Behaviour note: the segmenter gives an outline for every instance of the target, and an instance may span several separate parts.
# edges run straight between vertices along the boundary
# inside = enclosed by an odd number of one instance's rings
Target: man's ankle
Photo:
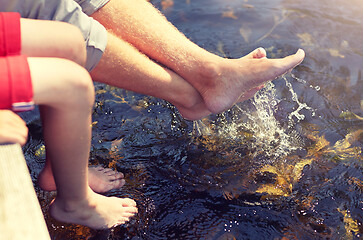
[[[221,74],[220,69],[217,63],[209,61],[202,64],[198,67],[198,68],[197,72],[198,76],[194,76],[199,79],[198,83],[199,82],[203,88],[214,88],[216,85],[216,80]]]

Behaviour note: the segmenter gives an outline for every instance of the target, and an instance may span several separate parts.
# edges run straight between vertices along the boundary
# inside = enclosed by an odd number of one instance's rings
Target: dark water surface
[[[109,192],[109,196],[130,197],[138,201],[139,215],[126,225],[107,231],[94,231],[84,227],[59,223],[47,216],[46,209],[54,194],[37,191],[47,222],[52,239],[239,239],[361,239],[363,232],[363,174],[362,170],[363,126],[363,2],[356,0],[307,0],[303,1],[277,0],[176,0],[172,1],[152,1],[187,37],[209,51],[230,58],[238,58],[258,47],[265,47],[270,58],[287,56],[302,47],[306,52],[306,58],[302,64],[284,78],[277,79],[251,101],[240,104],[224,114],[213,116],[195,123],[183,120],[173,107],[161,100],[110,87],[96,83],[97,96],[93,118],[93,133],[90,163],[114,168],[125,173],[128,184],[120,190]],[[25,115],[28,120],[31,133],[30,141],[25,148],[27,158],[34,182],[44,162],[43,145],[36,113]]]

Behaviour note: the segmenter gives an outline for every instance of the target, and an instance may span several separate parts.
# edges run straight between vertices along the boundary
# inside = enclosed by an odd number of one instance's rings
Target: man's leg
[[[304,53],[302,50],[291,56],[281,59],[251,59],[247,58],[233,59],[225,59],[210,53],[206,51],[190,41],[169,22],[148,2],[144,0],[134,0],[131,5],[130,2],[125,0],[111,1],[91,16],[97,20],[118,37],[123,39],[151,58],[161,63],[184,79],[194,87],[202,97],[209,111],[216,113],[220,112],[229,108],[240,99],[241,95],[247,91],[275,78],[283,74],[297,65],[304,59]]]
[[[21,50],[23,54],[32,57],[55,57],[68,59],[77,63],[80,65],[84,65],[86,60],[86,55],[84,39],[80,33],[78,28],[67,23],[43,20],[21,19],[21,42],[22,46]],[[123,174],[112,170],[108,168],[96,167],[89,167],[89,184],[92,189],[97,192],[106,192],[112,189],[116,189],[122,187],[125,182]],[[43,190],[51,191],[56,189],[49,161],[45,163],[45,167],[39,176],[39,183]]]
[[[101,60],[91,73],[94,80],[108,84],[113,86],[156,97],[169,101],[176,106],[184,118],[191,120],[196,120],[206,116],[211,113],[205,105],[201,96],[195,88],[173,71],[156,63],[127,42],[109,33],[108,36],[108,44]],[[251,59],[256,58],[265,58],[267,53],[262,49],[258,49],[245,57]],[[259,89],[252,89],[252,92],[247,92],[245,97],[249,98]],[[239,100],[245,100],[244,97]]]
[[[73,62],[67,60],[55,58],[28,58],[34,93],[34,102],[40,106],[44,128],[44,136],[46,147],[46,155],[51,164],[57,189],[57,196],[50,206],[50,212],[53,217],[60,221],[84,225],[95,229],[108,228],[125,222],[137,212],[136,204],[133,200],[102,196],[92,191],[88,185],[88,170],[87,170],[91,138],[91,116],[94,99],[94,91],[92,81],[87,71]]]
[[[191,120],[198,119],[210,114],[203,101],[199,93],[187,82],[177,74],[171,70],[161,66],[143,54],[130,44],[110,33],[108,35],[108,43],[105,51],[99,63],[91,73],[92,77],[95,81],[102,82],[113,86],[156,97],[166,100],[177,106],[183,117]]]

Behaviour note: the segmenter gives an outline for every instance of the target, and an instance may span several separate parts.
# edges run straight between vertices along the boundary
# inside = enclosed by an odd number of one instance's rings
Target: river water
[[[130,197],[138,201],[139,213],[130,223],[108,231],[95,231],[84,227],[59,223],[46,214],[47,206],[55,194],[43,192],[36,187],[52,239],[227,239],[361,239],[363,232],[363,173],[362,169],[363,127],[363,4],[358,0],[307,0],[303,1],[281,0],[167,0],[151,2],[165,14],[168,19],[190,39],[207,50],[227,58],[238,58],[258,47],[265,47],[269,58],[285,57],[302,47],[306,53],[305,61],[290,73],[270,83],[252,99],[236,106],[224,113],[193,122],[183,120],[174,107],[164,101],[96,83],[96,102],[93,117],[93,133],[90,163],[114,168],[125,173],[127,184],[122,189],[106,194],[111,196]],[[31,113],[26,115],[30,132],[30,141],[24,148],[34,182],[37,174],[44,163],[43,144],[40,132],[41,128],[37,114]]]

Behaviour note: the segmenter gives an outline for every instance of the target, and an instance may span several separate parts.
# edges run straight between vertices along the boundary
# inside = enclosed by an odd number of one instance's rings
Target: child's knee
[[[68,24],[70,35],[72,39],[71,43],[68,46],[70,47],[69,51],[70,51],[71,60],[81,65],[81,66],[85,66],[87,57],[86,47],[85,40],[79,28],[73,25]]]
[[[64,45],[62,45],[64,49],[62,49],[63,53],[66,57],[66,58],[79,64],[82,66],[85,66],[87,56],[85,39],[80,29],[77,27],[69,23],[63,22],[56,22],[57,25],[58,23],[58,29],[63,32],[64,39],[62,39],[68,43]]]
[[[87,70],[74,62],[66,59],[58,58],[28,58],[28,62],[30,70],[34,95],[34,103],[41,105],[47,105],[59,108],[75,108],[78,106],[83,107],[93,106],[94,98],[94,88],[92,80]]]
[[[57,90],[63,93],[64,97],[61,101],[63,106],[74,108],[90,108],[93,106],[95,98],[94,87],[91,77],[87,70],[77,64],[73,63],[74,62],[69,61],[65,66],[64,70],[68,72],[62,81],[62,88]]]
[[[73,75],[70,80],[70,88],[72,88],[74,93],[75,93],[75,97],[76,101],[72,104],[80,105],[84,105],[85,104],[92,107],[95,99],[94,86],[91,78],[89,74],[85,68],[79,67],[76,74]]]

